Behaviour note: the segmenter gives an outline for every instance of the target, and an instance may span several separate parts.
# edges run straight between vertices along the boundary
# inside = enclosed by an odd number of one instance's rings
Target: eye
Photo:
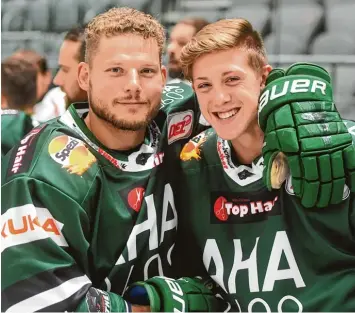
[[[145,68],[141,70],[141,73],[144,74],[152,74],[156,73],[156,70],[155,70],[151,68]]]
[[[231,76],[233,77],[228,77],[226,80],[227,84],[229,82],[235,82],[240,80],[240,78],[236,76]]]
[[[211,84],[209,83],[202,83],[196,86],[198,87],[196,88],[201,89],[205,89],[211,86]]]
[[[121,73],[123,71],[122,68],[118,67],[115,67],[108,70],[111,72],[114,73]]]
[[[61,66],[58,71],[58,72],[62,71],[64,73],[68,73],[69,71],[69,69],[65,67]]]

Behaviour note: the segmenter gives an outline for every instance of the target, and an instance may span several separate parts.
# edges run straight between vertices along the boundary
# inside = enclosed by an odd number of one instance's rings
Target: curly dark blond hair
[[[86,47],[85,60],[88,64],[96,52],[99,44],[100,39],[102,36],[109,37],[121,34],[137,34],[146,39],[153,38],[157,41],[160,53],[160,59],[161,59],[166,38],[163,26],[152,16],[132,8],[122,7],[118,8],[113,8],[93,18],[90,23],[86,26],[85,33]]]

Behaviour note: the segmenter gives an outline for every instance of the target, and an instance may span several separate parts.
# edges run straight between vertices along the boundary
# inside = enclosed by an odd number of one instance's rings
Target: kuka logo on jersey
[[[188,161],[192,159],[200,160],[201,158],[200,153],[201,155],[201,151],[200,149],[203,143],[207,140],[207,135],[204,133],[202,133],[197,136],[193,138],[187,143],[184,146],[180,154],[180,159],[183,161]]]
[[[269,215],[275,215],[280,214],[280,206],[278,203],[278,198],[277,191],[270,191],[265,190],[256,194],[248,193],[250,194],[230,193],[212,193],[211,196],[212,201],[211,220],[212,223],[219,223],[223,222],[234,223],[256,222],[265,219]]]
[[[167,118],[168,124],[168,144],[170,144],[176,141],[184,138],[188,138],[191,135],[193,127],[193,119],[194,115],[192,110],[188,110],[186,111],[177,113],[169,114]]]
[[[62,165],[63,168],[66,168],[69,173],[74,174],[81,175],[89,169],[96,160],[94,156],[88,149],[82,141],[76,138],[64,135],[54,138],[50,143],[48,149],[49,153],[53,160]]]
[[[144,198],[145,189],[142,187],[136,187],[129,192],[127,197],[127,201],[129,205],[134,211],[139,212],[140,208],[141,208],[142,202]]]
[[[6,248],[43,239],[50,238],[57,244],[60,246],[68,246],[68,245],[61,231],[64,225],[55,219],[46,208],[35,207],[32,203],[25,205],[8,209],[2,216],[1,234],[2,240],[1,251],[4,251]]]

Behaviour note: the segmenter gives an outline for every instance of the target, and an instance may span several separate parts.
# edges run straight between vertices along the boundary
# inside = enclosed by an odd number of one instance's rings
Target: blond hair
[[[249,53],[249,65],[256,71],[260,72],[263,67],[266,63],[266,53],[262,39],[260,35],[246,19],[224,19],[210,24],[206,26],[193,37],[184,47],[180,59],[185,78],[192,81],[192,67],[197,58],[205,54],[236,48],[246,49]]]
[[[137,34],[141,36],[145,39],[154,38],[157,42],[160,54],[160,59],[162,58],[163,48],[165,44],[165,31],[163,27],[156,19],[149,15],[132,8],[125,7],[113,8],[93,18],[90,23],[86,26],[85,33],[86,48],[85,53],[85,61],[89,64],[98,48],[100,39],[102,36],[109,37],[121,34]]]

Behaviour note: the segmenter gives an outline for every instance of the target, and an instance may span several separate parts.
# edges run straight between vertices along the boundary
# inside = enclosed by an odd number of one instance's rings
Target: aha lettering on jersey
[[[261,245],[259,236],[256,238],[254,247],[248,259],[243,253],[243,239],[233,239],[234,252],[233,265],[230,273],[225,273],[225,265],[222,254],[215,239],[207,239],[204,248],[203,255],[203,259],[206,269],[214,268],[216,273],[210,276],[229,294],[235,294],[240,286],[237,286],[237,276],[242,274],[242,272],[247,272],[249,284],[241,288],[249,288],[250,293],[257,292],[272,292],[277,281],[289,280],[294,283],[295,288],[302,288],[306,287],[305,283],[299,268],[289,240],[286,231],[277,231],[271,248],[269,260],[264,277],[260,277],[258,262],[258,251]],[[291,295],[287,295],[280,299],[279,306],[279,312],[282,312],[282,305],[284,301],[289,300],[294,301],[301,313],[303,309],[302,303],[295,297]],[[263,304],[268,313],[272,311],[266,301],[260,298],[255,298],[248,304],[247,312],[253,312],[253,306],[259,302]],[[283,255],[287,263],[285,268],[280,266]],[[242,312],[247,308],[241,308],[237,300],[235,300]],[[261,286],[258,282],[262,282]],[[228,276],[228,279],[223,278]]]

